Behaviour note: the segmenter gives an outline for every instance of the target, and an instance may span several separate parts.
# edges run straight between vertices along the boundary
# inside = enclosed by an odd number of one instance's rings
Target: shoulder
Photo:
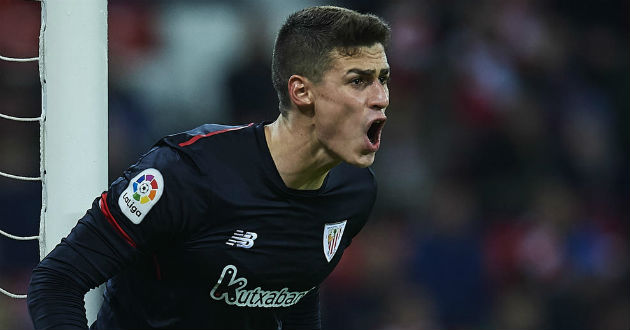
[[[334,169],[331,173],[336,180],[340,180],[357,188],[370,189],[376,189],[376,181],[374,173],[371,168],[361,168],[345,163],[343,163],[334,168]]]
[[[373,203],[376,197],[377,187],[376,179],[374,173],[371,168],[361,168],[344,163],[343,163],[331,170],[328,184],[330,188],[356,197],[361,196],[367,198],[366,202]]]
[[[176,151],[183,157],[191,161],[199,171],[204,172],[214,165],[220,159],[227,158],[236,152],[245,151],[246,147],[252,145],[246,141],[253,141],[254,131],[253,124],[230,126],[231,125],[206,124],[191,130],[167,136],[159,141],[155,146],[167,146]]]
[[[156,145],[140,157],[136,163],[127,168],[119,178],[113,182],[110,188],[118,187],[109,192],[115,195],[122,194],[124,189],[134,189],[134,193],[138,188],[145,181],[151,185],[152,190],[156,190],[158,199],[164,189],[175,188],[186,184],[187,178],[195,177],[197,172],[196,165],[179,151],[167,145]]]
[[[341,213],[351,214],[348,226],[346,229],[350,238],[358,234],[368,220],[375,202],[377,193],[377,187],[375,177],[373,171],[369,168],[361,168],[351,165],[343,163],[331,170],[329,180],[327,183],[327,189],[334,202],[342,208]]]
[[[232,128],[228,126],[208,124],[188,131],[167,136],[161,139],[150,149],[139,157],[135,164],[129,166],[117,180],[112,183],[115,185],[120,181],[126,182],[130,185],[134,182],[138,182],[144,178],[154,178],[161,188],[177,188],[180,186],[186,186],[198,179],[201,167],[198,161],[183,147],[178,145],[189,141],[201,139],[201,136]]]
[[[233,148],[238,146],[243,135],[236,132],[252,126],[252,124],[235,126],[214,124],[205,124],[190,130],[166,136],[158,141],[149,151],[140,156],[139,160],[125,171],[127,177],[133,176],[148,169],[157,171],[166,177],[171,177],[171,181],[181,181],[190,176],[195,176],[202,173],[207,167],[208,154],[221,154],[220,150]],[[237,137],[226,142],[225,136]]]
[[[238,131],[252,126],[254,124],[240,125],[231,125],[209,124],[205,124],[198,127],[187,131],[170,135],[162,139],[163,142],[177,148],[181,148],[190,147],[194,145],[201,146],[204,142],[211,141],[207,138],[223,134],[223,136],[232,135],[231,133],[226,135],[223,133]],[[211,140],[216,142],[216,138]]]

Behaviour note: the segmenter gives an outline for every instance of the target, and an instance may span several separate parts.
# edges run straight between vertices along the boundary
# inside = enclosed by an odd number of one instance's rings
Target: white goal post
[[[107,127],[108,123],[107,0],[42,0],[42,35],[40,39],[40,72],[42,83],[42,137],[43,141],[42,160],[42,215],[40,227],[40,258],[44,257],[66,236],[91,205],[94,198],[107,188],[108,148]],[[96,289],[86,295],[86,307],[89,324],[94,321],[102,299],[102,290]]]

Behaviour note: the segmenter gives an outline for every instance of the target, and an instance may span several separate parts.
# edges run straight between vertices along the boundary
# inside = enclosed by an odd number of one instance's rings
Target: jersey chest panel
[[[192,236],[171,252],[162,253],[159,258],[162,275],[166,281],[171,277],[182,280],[181,275],[189,283],[195,283],[210,298],[229,304],[257,307],[284,307],[294,303],[288,298],[283,301],[271,299],[283,295],[298,298],[323,281],[338,263],[345,247],[350,243],[351,233],[359,231],[353,227],[360,227],[351,211],[337,206],[339,196],[279,199],[275,194],[257,191],[256,195],[221,192],[212,198],[212,206],[207,214],[203,214],[195,222],[200,224]],[[325,253],[326,245],[325,229],[327,224],[344,222],[344,233],[338,232],[335,252],[328,261]],[[248,298],[243,292],[267,296],[267,303]],[[182,269],[192,269],[193,273],[181,273]]]

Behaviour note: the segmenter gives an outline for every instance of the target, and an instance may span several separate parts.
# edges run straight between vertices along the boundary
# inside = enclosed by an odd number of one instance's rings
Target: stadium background
[[[358,237],[321,290],[325,329],[630,329],[628,194],[628,1],[513,0],[445,1],[333,1],[327,3],[380,14],[392,24],[393,37],[388,56],[392,67],[391,100],[382,148],[374,165],[381,189],[371,222]],[[111,180],[161,136],[209,122],[242,123],[276,118],[276,97],[270,82],[269,62],[274,35],[287,13],[322,1],[131,1],[109,0],[109,156]],[[29,58],[36,55],[40,15],[36,1],[0,0],[0,55]],[[0,229],[24,236],[38,233],[41,184],[0,178]],[[0,112],[16,116],[39,116],[40,92],[36,63],[0,63]],[[38,124],[0,121],[0,171],[24,175],[38,174]],[[0,236],[0,287],[23,294],[38,256],[36,242],[16,242]],[[0,295],[0,329],[31,329],[24,301]]]

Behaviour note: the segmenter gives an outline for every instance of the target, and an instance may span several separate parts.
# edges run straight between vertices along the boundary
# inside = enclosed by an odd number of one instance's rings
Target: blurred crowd
[[[438,329],[630,329],[629,186],[628,128],[629,124],[628,9],[627,1],[511,0],[438,0],[346,1],[325,2],[381,15],[392,25],[393,37],[387,54],[392,70],[390,105],[381,149],[373,166],[380,190],[371,220],[345,254],[339,266],[322,286],[323,328],[391,330]],[[232,124],[273,120],[277,115],[277,99],[270,80],[270,57],[275,33],[288,13],[320,1],[131,1],[109,0],[109,176],[112,181],[159,137],[209,122]],[[39,3],[19,0],[0,0],[0,56],[31,57],[37,54],[40,14]],[[26,236],[38,233],[42,185],[0,177],[0,230]],[[0,113],[23,117],[38,117],[41,97],[37,64],[0,62]],[[33,177],[39,174],[39,129],[37,123],[15,123],[0,118],[0,171]],[[38,257],[37,241],[18,242],[0,236],[0,287],[23,294]],[[0,295],[0,329],[31,329],[24,301]]]

